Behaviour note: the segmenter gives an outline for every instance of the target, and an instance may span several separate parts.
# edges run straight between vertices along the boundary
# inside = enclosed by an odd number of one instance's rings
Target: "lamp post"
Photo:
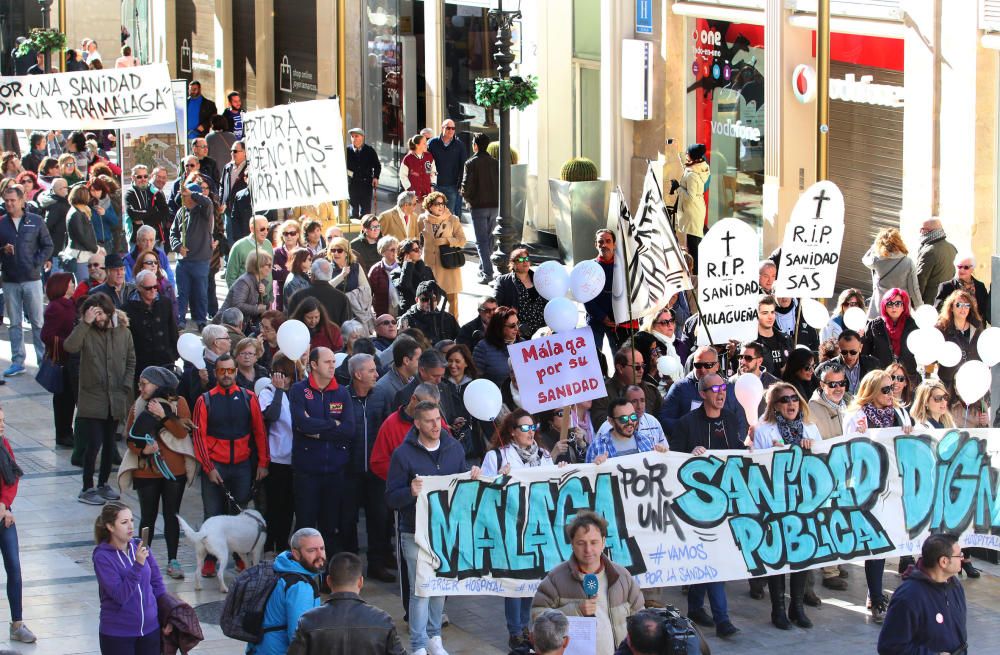
[[[42,29],[47,30],[50,26],[50,12],[53,0],[38,0],[38,2],[41,14],[41,23]],[[44,73],[47,74],[51,71],[51,51],[47,49],[44,53]]]
[[[515,233],[511,211],[511,187],[510,120],[510,109],[502,106],[499,111],[499,213],[493,234],[496,238],[496,249],[491,258],[497,270],[505,273],[509,270],[508,256],[520,239],[520,235]],[[496,78],[501,79],[508,79],[515,56],[511,51],[513,22],[521,18],[521,10],[503,11],[503,0],[499,0],[497,9],[489,12],[496,24],[497,34],[495,45]]]

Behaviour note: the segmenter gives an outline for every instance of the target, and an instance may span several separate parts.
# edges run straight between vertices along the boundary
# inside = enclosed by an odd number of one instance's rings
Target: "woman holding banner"
[[[504,417],[491,444],[492,449],[486,453],[481,467],[483,476],[507,475],[515,469],[550,466],[554,465],[551,456],[537,444],[535,437],[538,426],[530,414],[522,409],[516,409]],[[509,638],[508,647],[513,651],[530,645],[528,635],[532,597],[513,597],[504,599],[505,614]]]
[[[777,382],[768,389],[766,409],[759,423],[750,429],[754,450],[764,450],[786,446],[799,446],[805,449],[811,449],[813,443],[822,439],[818,429],[810,420],[809,408],[805,400],[791,383]],[[804,612],[804,600],[808,571],[790,573],[790,600],[786,616],[784,596],[785,586],[784,574],[773,575],[766,578],[772,606],[771,621],[780,630],[790,630],[790,621],[803,628],[810,628],[814,625]]]

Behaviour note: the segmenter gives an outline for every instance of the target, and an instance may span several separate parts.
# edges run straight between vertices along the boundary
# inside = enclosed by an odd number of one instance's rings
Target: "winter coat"
[[[349,653],[353,655],[405,655],[405,650],[397,633],[392,617],[384,611],[368,603],[357,594],[348,592],[334,592],[323,605],[304,614],[301,619],[293,641],[287,655],[318,655],[328,653]]]
[[[678,421],[696,407],[701,407],[702,401],[697,389],[698,382],[695,371],[691,371],[688,375],[674,383],[669,389],[660,409],[659,416],[660,422],[668,436],[672,435]],[[741,431],[745,436],[747,429],[747,424],[744,411],[737,401],[735,393],[727,393],[724,408],[734,413],[740,426]]]
[[[161,652],[165,655],[174,655],[178,652],[187,653],[194,649],[204,638],[200,622],[194,609],[188,603],[168,592],[158,597],[158,616],[161,630],[169,624],[172,628],[170,633],[161,635],[162,647]]]
[[[415,518],[416,498],[412,495],[410,485],[415,476],[446,475],[462,473],[469,471],[464,450],[459,442],[442,431],[436,457],[432,457],[429,451],[419,442],[416,430],[412,428],[400,446],[392,454],[386,485],[385,499],[388,506],[398,511],[398,529],[400,533],[415,533]]]
[[[754,429],[753,448],[756,450],[765,450],[790,445],[785,444],[778,428],[777,423],[772,423],[760,421]],[[823,438],[816,425],[812,423],[804,423],[802,439],[809,439],[818,441]]]
[[[712,420],[707,417],[703,408],[699,406],[696,410],[689,412],[675,423],[673,429],[667,433],[670,451],[690,453],[699,446],[712,450],[734,449],[738,450],[746,448],[744,442],[747,432],[745,415],[741,407],[735,412],[724,407],[719,418],[723,421],[724,435],[713,434],[710,425]]]
[[[462,140],[456,135],[447,145],[440,136],[432,138],[428,141],[427,150],[433,157],[437,171],[437,186],[443,186],[456,187],[461,184],[464,164],[468,158],[468,149]]]
[[[400,317],[400,324],[412,328],[419,328],[424,334],[430,343],[434,344],[441,340],[455,340],[459,332],[459,327],[456,319],[451,313],[442,311],[422,311],[418,304],[410,307],[408,311]]]
[[[176,347],[179,334],[172,301],[164,295],[159,295],[150,307],[141,297],[138,291],[133,291],[123,308],[129,319],[129,327],[131,331],[135,350],[136,362],[135,371],[137,375],[148,366],[156,365],[171,368],[178,358]]]
[[[244,316],[243,328],[245,332],[251,327],[258,323],[262,314],[261,307],[264,301],[259,292],[259,286],[261,282],[254,274],[244,273],[230,286],[223,304],[220,308],[220,312],[230,307],[238,308]]]
[[[872,355],[879,363],[880,367],[884,369],[898,359],[911,377],[917,374],[917,366],[913,355],[907,345],[907,339],[910,333],[918,329],[917,325],[912,316],[907,318],[901,338],[901,356],[897,358],[892,349],[890,338],[884,319],[880,317],[873,320],[869,320],[864,333],[862,348],[862,357]]]
[[[507,346],[498,347],[484,338],[476,344],[473,353],[473,360],[480,377],[491,381],[498,386],[511,376],[507,361],[509,357]]]
[[[610,318],[613,322],[614,316],[612,302],[612,287],[614,276],[614,261],[606,262],[598,258],[594,260],[603,268],[605,276],[605,284],[600,293],[594,298],[584,303],[588,325],[603,325],[604,318]],[[500,287],[498,284],[497,291],[498,298],[500,293]]]
[[[378,217],[381,228],[381,234],[384,236],[392,236],[401,241],[407,238],[407,226],[408,220],[396,205],[379,214]]]
[[[462,195],[472,209],[494,208],[499,206],[499,162],[486,151],[479,151],[471,158],[466,161],[464,167],[464,177],[462,183]]]
[[[859,421],[863,418],[867,419],[863,409],[859,408],[857,410],[846,415],[843,424],[843,436],[856,436],[865,434],[868,432],[863,433],[858,430]],[[896,417],[895,422],[895,427],[905,427],[913,425],[913,421],[906,409],[901,407],[896,407],[895,410]],[[874,426],[868,425],[869,429],[874,429]]]
[[[293,385],[289,392],[293,430],[293,449],[292,462],[295,470],[307,473],[320,474],[338,473],[350,462],[354,448],[361,448],[354,412],[354,403],[347,389],[340,386],[333,379],[323,388],[319,387],[312,374],[308,378]]]
[[[362,274],[366,274],[375,264],[382,260],[382,255],[378,253],[377,243],[371,243],[362,235],[350,241],[350,246],[352,253],[355,257],[361,269]]]
[[[832,439],[843,435],[843,427],[846,411],[846,405],[836,406],[823,397],[822,389],[817,389],[810,398],[809,403],[810,417],[817,429],[822,439]],[[845,394],[845,400],[849,401],[849,397]]]
[[[170,242],[172,250],[177,253],[178,262],[185,259],[194,262],[209,262],[212,257],[212,240],[215,221],[215,213],[214,204],[210,198],[200,193],[192,193],[191,197],[196,205],[190,209],[181,205],[177,211],[170,229]],[[186,255],[180,255],[180,247],[185,247],[188,251]]]
[[[429,152],[425,152],[421,158],[414,153],[409,151],[401,160],[399,172],[400,183],[404,190],[413,191],[417,196],[417,201],[421,202],[426,195],[430,194],[437,179],[437,171],[433,155]]]
[[[78,418],[107,419],[109,415],[118,422],[126,418],[132,395],[136,362],[134,346],[127,315],[119,309],[115,317],[116,323],[104,331],[82,321],[77,324],[63,345],[67,353],[80,353],[80,370],[77,409]]]
[[[13,220],[8,214],[0,218],[0,266],[4,283],[22,283],[40,280],[43,266],[52,257],[53,245],[43,217],[33,213],[23,213],[19,226],[15,228]],[[9,244],[14,246],[14,252],[8,255],[3,248]]]
[[[401,315],[416,304],[416,290],[422,281],[436,281],[435,273],[422,259],[415,262],[409,261],[404,262],[401,267],[393,270],[390,276],[391,282],[395,287],[400,300],[399,311]]]
[[[166,278],[172,288],[176,286],[174,271],[164,250],[159,247],[155,247],[154,251],[157,255],[161,271],[166,274]],[[141,253],[137,251],[137,247],[133,246],[131,250],[122,258],[125,266],[126,282],[134,282],[133,269],[137,258]]]
[[[372,295],[372,306],[376,317],[385,314],[397,316],[399,312],[398,304],[393,302],[393,295],[389,289],[392,285],[389,272],[383,259],[379,259],[368,271],[367,275]]]
[[[134,245],[137,230],[144,225],[148,225],[156,231],[156,239],[161,242],[169,239],[169,230],[172,216],[165,197],[163,193],[147,186],[144,190],[132,185],[126,192],[124,196],[124,221],[129,243]]]
[[[705,187],[710,175],[710,167],[706,162],[702,161],[686,167],[684,174],[680,179],[677,191],[679,198],[676,220],[676,230],[681,233],[699,237],[703,237],[706,212],[706,206],[704,198]]]
[[[349,173],[348,182],[350,186],[361,185],[371,187],[373,182],[379,178],[382,166],[378,155],[374,148],[367,144],[363,144],[359,150],[355,150],[352,143],[345,148],[346,169]]]
[[[44,311],[41,338],[44,345],[46,356],[54,356],[56,352],[55,345],[56,338],[60,341],[57,363],[65,364],[67,359],[64,347],[64,343],[73,330],[77,318],[76,305],[71,299],[63,298],[58,298],[49,302]]]
[[[892,288],[899,288],[907,292],[914,310],[923,304],[917,273],[917,269],[912,260],[906,255],[898,253],[883,257],[875,253],[874,249],[870,249],[863,257],[861,261],[873,271],[873,291],[869,306],[869,318],[877,318],[880,314],[880,306],[882,295]]]
[[[215,463],[230,465],[243,463],[257,456],[256,468],[266,468],[269,462],[268,439],[261,410],[255,394],[234,384],[227,388],[216,385],[207,392],[198,394],[194,403],[193,420],[197,428],[194,434],[195,455],[206,474],[215,469]],[[248,427],[248,432],[227,435],[212,431],[211,426],[216,425],[229,426],[222,429],[233,429],[237,420],[245,420]],[[212,413],[223,412],[213,420]]]
[[[123,552],[106,541],[99,544],[93,551],[92,559],[99,590],[100,606],[99,634],[115,637],[141,637],[160,630],[158,619],[157,599],[166,592],[160,571],[151,551],[144,564],[140,566],[134,558],[139,545],[139,539],[132,539]]]
[[[346,386],[353,404],[355,425],[357,433],[355,441],[359,447],[352,449],[351,456],[351,469],[355,472],[368,472],[370,457],[384,417],[387,413],[386,397],[382,394],[376,394],[373,389],[364,397],[359,397],[353,385]]]
[[[281,304],[287,310],[291,301],[292,296],[299,291],[310,286],[310,281],[308,277],[302,274],[293,274],[288,275],[284,283],[281,296]]]
[[[285,655],[296,632],[299,620],[306,612],[320,606],[321,602],[318,590],[322,574],[309,571],[293,558],[291,551],[284,551],[275,558],[273,566],[275,572],[279,574],[296,574],[303,577],[294,582],[284,577],[278,579],[266,605],[262,625],[265,631],[262,641],[248,651],[256,655]],[[315,581],[315,585],[309,581],[311,579]]]
[[[991,296],[984,283],[972,277],[977,308],[982,319],[987,322],[992,322],[991,305]],[[938,288],[934,302],[935,307],[939,312],[944,302],[953,292],[961,287],[957,280],[953,278],[942,283]]]
[[[951,279],[955,273],[954,260],[957,254],[957,248],[942,234],[928,241],[922,241],[918,249],[916,269],[920,295],[924,303],[929,304],[933,303],[940,284]]]
[[[879,636],[877,648],[879,655],[932,655],[956,651],[967,642],[966,613],[966,599],[962,585],[955,576],[942,583],[936,582],[927,575],[921,567],[922,561],[903,574],[904,580],[892,595]]]
[[[440,255],[440,245],[446,245],[461,248],[465,246],[467,241],[461,223],[457,217],[447,212],[443,217],[433,217],[428,213],[423,213],[417,219],[417,227],[423,246],[424,251],[423,258],[427,265],[433,272],[435,280],[446,294],[456,294],[462,291],[462,284],[461,269],[447,269],[441,266]],[[444,244],[437,244],[438,240],[444,240]]]
[[[329,320],[339,326],[353,317],[349,301],[346,294],[335,288],[325,281],[313,281],[306,288],[296,291],[289,296],[287,287],[285,292],[286,316],[292,316],[300,302],[309,297],[314,297],[326,310]]]
[[[953,367],[947,367],[939,365],[937,375],[951,390],[957,370],[968,360],[981,360],[978,351],[978,341],[983,332],[983,328],[976,328],[970,325],[971,337],[967,337],[954,328],[949,328],[943,331],[945,342],[952,342],[958,345],[962,354],[959,364]]]
[[[406,415],[402,408],[393,412],[383,420],[379,428],[369,461],[370,469],[373,473],[384,480],[387,478],[392,455],[412,428],[412,417]]]
[[[255,251],[266,254],[273,260],[274,249],[270,241],[265,239],[263,243],[256,243],[253,235],[239,240],[232,245],[227,262],[225,278],[228,287],[232,287],[238,278],[246,273],[246,261],[250,253]],[[272,278],[270,274],[265,278],[265,289],[271,289]]]
[[[494,448],[486,453],[483,459],[481,468],[483,476],[497,476],[500,470],[509,463],[512,471],[517,469],[528,468],[517,452],[513,444],[500,448]],[[540,447],[539,467],[553,466],[554,464],[550,454]]]
[[[68,240],[67,247],[73,251],[79,251],[79,254],[73,253],[77,261],[86,262],[90,255],[97,252],[98,243],[91,216],[75,205],[69,211],[67,217],[67,230]]]
[[[40,211],[44,211],[45,224],[52,242],[52,250],[54,254],[62,251],[66,244],[67,234],[67,215],[71,209],[67,199],[49,191],[42,191],[36,198]]]

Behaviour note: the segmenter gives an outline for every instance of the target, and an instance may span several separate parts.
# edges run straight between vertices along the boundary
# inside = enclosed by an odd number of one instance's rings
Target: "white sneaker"
[[[412,655],[427,655],[427,651],[424,647],[413,652]]]
[[[427,648],[429,655],[449,655],[447,651],[443,648],[442,639],[440,636],[429,638]]]

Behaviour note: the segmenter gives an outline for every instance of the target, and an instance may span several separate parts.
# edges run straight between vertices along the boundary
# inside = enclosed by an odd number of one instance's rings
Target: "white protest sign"
[[[844,232],[845,205],[843,195],[837,186],[829,181],[821,181],[814,184],[801,195],[794,206],[790,220],[785,229],[782,245],[779,273],[774,285],[774,294],[781,297],[802,298],[826,298],[834,295],[838,267]]]
[[[348,199],[348,190],[342,125],[338,100],[327,99],[289,104],[247,113],[244,119],[244,136],[248,165],[247,179],[255,212]]]
[[[128,68],[83,71],[79,72],[9,77],[0,77],[0,124],[5,128],[81,129],[116,129],[142,125],[155,125],[173,122],[174,109],[170,78],[166,63]]]
[[[759,271],[759,239],[752,227],[737,218],[725,218],[715,224],[704,237],[699,247],[698,303],[700,314],[697,336],[699,345],[723,344],[733,339],[743,342],[754,340],[757,336],[757,309],[760,292],[758,281]]]
[[[565,406],[581,401],[603,397],[607,395],[593,340],[593,331],[585,327],[510,345],[508,349],[517,383],[522,407],[532,413]]]
[[[960,536],[960,545],[1000,549],[1000,517],[997,482],[999,472],[992,461],[1000,449],[1000,430],[916,430],[907,435],[896,429],[869,430],[866,435],[817,441],[808,451],[793,446],[764,450],[713,450],[698,456],[677,452],[647,452],[610,459],[600,465],[518,467],[505,476],[472,480],[469,474],[424,477],[422,490],[416,501],[415,540],[418,547],[415,592],[417,596],[462,595],[533,596],[542,578],[573,554],[564,531],[579,510],[591,510],[607,520],[606,552],[611,559],[628,570],[643,589],[767,576],[862,560],[918,554],[927,535],[947,531]]]

